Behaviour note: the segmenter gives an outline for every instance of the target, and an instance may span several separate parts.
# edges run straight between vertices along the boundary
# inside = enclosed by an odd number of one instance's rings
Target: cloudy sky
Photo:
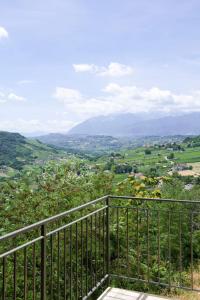
[[[103,0],[99,1],[87,0],[14,0],[0,2],[0,130],[27,132],[65,132],[75,124],[93,116],[124,112],[154,112],[171,114],[195,111],[200,111],[200,0],[123,0]]]

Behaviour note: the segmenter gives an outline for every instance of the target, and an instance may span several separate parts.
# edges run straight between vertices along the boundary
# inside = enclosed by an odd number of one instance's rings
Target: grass
[[[185,151],[181,152],[177,152],[175,155],[175,159],[176,157],[177,162],[184,163],[189,163],[200,162],[200,147],[195,147],[197,148],[186,148]]]
[[[200,294],[196,292],[183,292],[181,295],[177,296],[176,296],[173,298],[171,299],[184,300],[200,300]]]
[[[178,295],[169,295],[173,298],[171,299],[184,300],[200,300],[200,292],[196,292],[180,290]],[[194,288],[196,289],[200,289],[200,265],[195,271],[194,269],[193,276],[193,280]]]
[[[126,179],[128,175],[126,174],[116,174],[114,178],[114,184],[116,184],[120,182],[121,182]]]

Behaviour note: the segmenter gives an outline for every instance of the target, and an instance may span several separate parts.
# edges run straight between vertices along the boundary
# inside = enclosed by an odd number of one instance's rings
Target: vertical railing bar
[[[27,249],[25,246],[24,251],[24,300],[28,299],[27,298]]]
[[[180,282],[179,286],[181,287],[182,283],[182,225],[181,221],[182,223],[181,213],[179,213],[179,268]]]
[[[190,242],[191,258],[191,288],[193,289],[194,282],[193,277],[193,212],[191,212],[191,229],[190,238]]]
[[[41,300],[46,300],[46,226],[44,223],[41,227],[41,236],[43,236],[43,239],[41,241]]]
[[[3,257],[3,275],[2,273],[3,277],[2,292],[2,300],[6,300],[6,265],[7,261],[6,257]]]
[[[100,271],[101,267],[101,210],[99,213],[99,246],[98,244],[99,248],[98,251],[99,249],[99,256],[98,254],[99,260],[98,268],[99,270],[99,276],[101,276],[101,269]]]
[[[66,286],[66,279],[67,281],[66,274],[66,227],[64,230],[64,260],[63,264],[64,268],[64,300],[66,300],[66,295],[67,297],[66,291],[67,293]]]
[[[161,251],[160,246],[160,211],[158,210],[157,214],[158,212],[158,281],[160,284],[160,249]]]
[[[150,280],[150,238],[149,233],[150,235],[149,230],[149,209],[147,209],[147,260],[148,276],[148,283]]]
[[[35,300],[36,296],[36,279],[35,281],[36,273],[36,263],[35,248],[35,242],[33,245],[32,253],[32,257],[33,271],[32,270],[33,284],[32,282],[33,286],[33,300]]]
[[[33,300],[35,300],[36,294],[36,269],[35,271],[36,267],[36,263],[35,248],[35,243],[33,244],[32,255],[32,259],[33,269],[32,273],[33,281]]]
[[[102,246],[103,250],[103,257],[102,255],[103,263],[103,277],[105,274],[105,259],[108,259],[106,258],[105,247],[105,215],[103,210],[102,222],[103,226],[102,228],[103,234],[103,248]]]
[[[17,276],[17,254],[18,253],[14,252],[13,263],[14,267],[13,278],[14,289],[13,294],[13,299],[16,300],[17,296],[16,292]]]
[[[50,299],[53,300],[53,235],[51,235],[50,238],[50,249],[51,247],[50,254]]]
[[[168,251],[169,267],[169,289],[171,289],[171,212],[169,209],[168,214]]]
[[[80,273],[81,279],[81,298],[83,298],[83,222],[81,219],[81,275]]]
[[[72,226],[70,226],[69,239],[69,243],[70,259],[70,300],[74,299],[73,298],[72,291]]]
[[[118,270],[119,268],[119,209],[117,206],[117,258]]]
[[[129,273],[129,220],[128,211],[128,207],[126,210],[126,257],[127,273],[127,277]]]
[[[110,211],[109,207],[110,205],[110,201],[109,197],[107,197],[106,202],[107,207],[106,210],[106,244],[107,252],[106,250],[107,256],[106,254],[107,258],[106,256],[107,262],[106,271],[108,275],[108,284],[109,286],[110,266]]]
[[[78,299],[78,226],[77,222],[75,226],[76,242],[76,299]]]
[[[140,249],[139,240],[139,210],[137,207],[137,276],[139,280],[140,276],[140,272],[139,261],[140,254],[139,253]]]
[[[57,234],[57,294],[58,292],[57,296],[57,299],[60,300],[60,231],[58,231]]]
[[[93,239],[93,216],[91,216],[90,219],[90,270],[91,278],[90,280],[91,284],[91,289],[90,287],[91,291],[93,287],[93,278],[94,280],[93,275],[93,249],[92,245]]]
[[[97,281],[97,215],[95,212],[95,268],[94,281],[96,287]]]
[[[88,218],[86,218],[86,296],[88,292]]]

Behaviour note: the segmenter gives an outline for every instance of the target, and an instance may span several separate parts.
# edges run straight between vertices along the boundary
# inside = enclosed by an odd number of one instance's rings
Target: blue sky
[[[4,130],[24,132],[65,132],[74,125],[88,118],[102,114],[126,112],[155,112],[167,114],[182,113],[200,110],[200,0],[150,0],[103,0],[99,1],[89,0],[12,0],[10,1],[1,1],[0,22],[0,130]]]

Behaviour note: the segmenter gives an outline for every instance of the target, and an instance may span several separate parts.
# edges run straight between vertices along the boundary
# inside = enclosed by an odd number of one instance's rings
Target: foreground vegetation
[[[167,174],[178,162],[181,156],[193,150],[198,151],[198,146],[186,140],[184,143],[178,144],[152,145],[109,153],[93,159],[81,159],[75,156],[71,156],[64,160],[51,161],[42,165],[36,165],[29,168],[24,168],[19,174],[0,182],[0,236],[27,225],[69,209],[91,200],[107,194],[124,195],[130,195],[139,197],[168,198],[194,200],[200,199],[199,177],[182,177],[176,172]],[[116,215],[114,213],[111,231],[111,251],[112,267],[117,272],[121,272],[135,278],[139,266],[136,259],[137,254],[135,250],[137,226],[139,226],[140,260],[139,273],[147,280],[148,263],[146,255],[146,245],[147,232],[146,213],[141,214],[138,225],[136,224],[137,216],[136,211],[129,211],[128,216],[126,212],[120,215],[119,220],[120,227],[117,229]],[[175,237],[179,229],[179,223],[180,214],[187,216],[187,209],[174,205],[169,207],[174,214],[172,220],[171,247],[171,281],[176,283],[180,281],[186,286],[190,285],[190,271],[191,267],[190,242],[191,220],[186,216],[182,225],[182,247],[184,251],[182,255],[182,261],[183,269],[180,274],[178,267],[177,255],[179,250],[178,241]],[[158,278],[158,274],[163,282],[168,282],[169,270],[169,263],[167,250],[169,241],[168,222],[168,215],[164,213],[160,218],[161,249],[159,267],[158,260],[156,236],[157,236],[157,214],[154,210],[151,216],[150,229],[149,233],[151,238],[151,266],[148,276],[153,279]],[[194,254],[193,263],[196,270],[197,278],[199,273],[200,245],[199,215],[197,214],[194,220],[193,247]],[[136,206],[141,209],[163,210],[163,205],[141,203],[137,202]],[[161,292],[160,288],[155,288],[146,284],[135,284],[134,288],[146,291]],[[127,215],[129,220],[129,242],[130,252],[128,258],[131,268],[127,270],[127,242],[126,237]],[[117,230],[120,236],[120,257],[116,257],[117,242],[116,238]],[[1,245],[0,252],[10,245]],[[169,294],[169,289],[161,289],[164,293]],[[158,162],[160,168],[153,170]],[[23,277],[19,281],[23,287]],[[19,259],[23,265],[23,256]],[[12,277],[12,268],[8,276]],[[125,283],[121,284],[125,287],[130,287]],[[194,206],[190,207],[194,210],[198,208]],[[195,285],[199,287],[198,279]],[[57,293],[56,288],[54,292],[56,298]],[[186,188],[189,184],[190,189]]]

